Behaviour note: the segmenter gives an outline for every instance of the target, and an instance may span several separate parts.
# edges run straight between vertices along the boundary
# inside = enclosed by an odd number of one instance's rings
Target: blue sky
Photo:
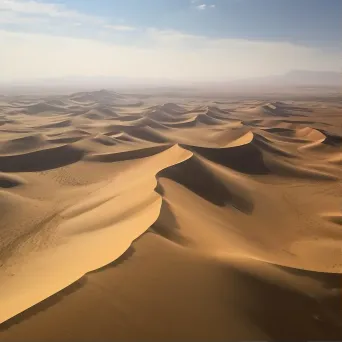
[[[164,29],[173,29],[188,33],[218,37],[286,41],[315,45],[334,46],[334,44],[342,44],[342,0],[207,0],[201,1],[171,0],[68,0],[65,1],[70,7],[87,13],[105,17],[110,21],[114,23],[124,20],[131,25],[142,27],[156,27]],[[201,11],[203,4],[207,6]]]
[[[213,80],[218,78],[232,79],[284,73],[292,69],[331,70],[341,70],[342,32],[342,0],[62,0],[0,0],[0,44],[7,48],[0,55],[0,62],[4,67],[6,80],[75,75],[90,76],[108,75],[115,76]]]

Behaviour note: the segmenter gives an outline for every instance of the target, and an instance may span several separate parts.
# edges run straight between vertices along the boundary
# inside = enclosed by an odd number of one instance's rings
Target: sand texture
[[[220,100],[201,98],[171,98],[123,94],[102,90],[62,96],[39,97],[35,96],[1,97],[0,109],[0,341],[251,341],[342,340],[342,101],[315,99],[304,101]]]

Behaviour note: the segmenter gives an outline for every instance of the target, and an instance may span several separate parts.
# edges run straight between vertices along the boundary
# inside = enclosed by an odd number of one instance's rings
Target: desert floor
[[[342,340],[342,100],[325,99],[272,101],[240,99],[174,98],[146,95],[125,95],[104,90],[49,97],[22,96],[0,97],[0,323],[0,341],[87,341],[132,340],[137,341]]]

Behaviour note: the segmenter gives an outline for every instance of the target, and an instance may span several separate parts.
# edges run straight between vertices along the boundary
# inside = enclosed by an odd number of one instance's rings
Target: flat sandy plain
[[[305,101],[232,100],[131,95],[102,90],[62,96],[37,97],[16,96],[0,98],[0,325],[0,341],[143,341],[342,340],[342,183],[342,99],[313,99]]]

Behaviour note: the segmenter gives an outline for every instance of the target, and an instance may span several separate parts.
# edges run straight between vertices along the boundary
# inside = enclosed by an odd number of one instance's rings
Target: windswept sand
[[[0,329],[0,341],[77,341],[132,340],[136,341],[293,340],[342,340],[342,102],[309,102],[225,101],[182,99],[173,104],[161,98],[126,95],[103,91],[42,98],[20,96],[0,99]]]

